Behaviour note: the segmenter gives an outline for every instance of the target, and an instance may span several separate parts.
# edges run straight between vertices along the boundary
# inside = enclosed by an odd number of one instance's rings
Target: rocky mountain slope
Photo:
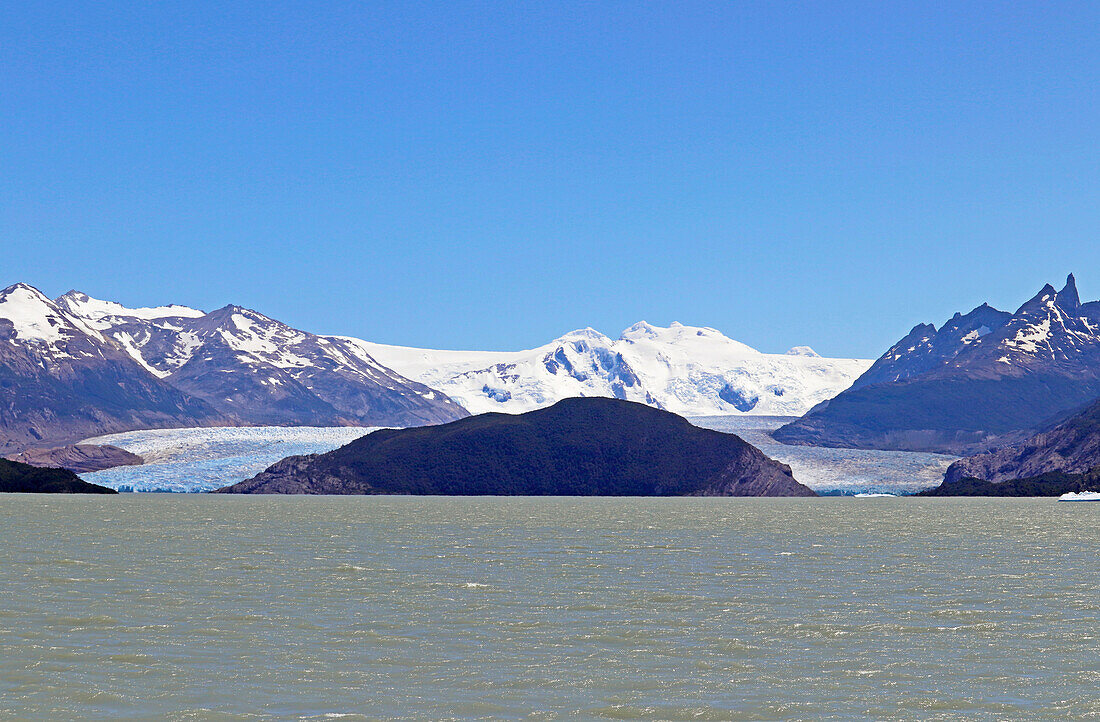
[[[1041,432],[1023,442],[959,460],[946,469],[945,481],[949,483],[966,478],[974,478],[996,483],[1023,478],[1034,477],[1051,472],[1063,472],[1071,474],[1083,474],[1095,467],[1100,467],[1100,400],[1086,409],[1050,429]]]
[[[676,323],[665,329],[642,322],[627,328],[616,341],[592,329],[576,330],[540,347],[526,351],[508,352],[444,351],[391,346],[349,339],[372,356],[400,373],[446,393],[474,413],[493,411],[519,413],[551,405],[565,397],[596,396],[634,401],[686,415],[798,415],[847,388],[870,364],[870,360],[821,358],[808,347],[797,347],[786,354],[765,354],[729,338],[712,328],[686,326]]]
[[[144,463],[142,457],[115,446],[109,445],[76,444],[46,449],[32,449],[5,457],[10,460],[38,467],[66,469],[78,473],[94,472],[117,467],[140,465]]]
[[[1006,497],[1057,497],[1067,493],[1094,492],[1100,491],[1100,465],[1082,473],[1050,472],[1030,477],[993,482],[969,477],[965,477],[951,481],[945,481],[937,487],[920,492],[920,496],[983,496]]]
[[[223,417],[207,403],[149,374],[127,354],[79,319],[68,314],[37,290],[25,284],[17,284],[0,291],[0,454],[37,446],[54,446],[98,434],[143,427],[200,426],[225,422]]]
[[[957,315],[940,330],[922,324],[883,355],[853,387],[775,432],[775,438],[787,443],[969,454],[1019,442],[1055,418],[1100,397],[1100,302],[1081,304],[1072,274],[1061,292],[1048,285],[1011,315],[983,305],[965,316]]]
[[[62,296],[57,304],[116,344],[154,376],[191,395],[203,399],[222,414],[238,423],[270,425],[371,425],[406,426],[444,422],[464,417],[468,413],[445,395],[403,377],[374,360],[356,344],[337,338],[324,337],[295,329],[255,311],[232,305],[207,313],[177,305],[155,309],[129,309],[73,291]]]
[[[551,407],[517,415],[495,413],[480,415],[441,426],[376,431],[327,454],[289,457],[251,479],[221,490],[227,493],[520,495],[717,496],[815,496],[813,491],[795,481],[788,467],[772,460],[737,436],[695,427],[681,417],[641,404],[605,398],[574,398],[561,401]]]

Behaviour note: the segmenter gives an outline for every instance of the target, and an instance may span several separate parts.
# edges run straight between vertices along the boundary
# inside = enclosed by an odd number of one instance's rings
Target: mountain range
[[[122,348],[150,374],[187,393],[202,398],[230,420],[249,425],[375,426],[379,425],[410,426],[454,420],[468,414],[448,397],[395,373],[346,340],[297,330],[255,311],[232,305],[207,313],[179,306],[132,310],[71,291],[57,300],[58,306]]]
[[[1074,413],[1100,396],[1100,302],[1081,303],[1072,274],[1060,291],[1048,284],[1012,314],[983,305],[966,314],[957,314],[939,329],[929,324],[920,324],[878,359],[850,388],[818,406],[798,420],[773,433],[783,443],[972,454],[1016,443]]]
[[[257,424],[406,426],[455,420],[469,414],[445,395],[396,374],[364,354],[355,344],[298,331],[250,310],[231,305],[210,313],[179,306],[130,309],[73,291],[54,301],[22,282],[0,291],[0,453],[63,444],[101,434],[144,428]]]
[[[98,434],[137,428],[214,425],[226,421],[210,404],[178,389],[142,369],[130,355],[76,317],[67,314],[37,290],[24,284],[17,284],[0,291],[0,452],[9,452],[40,445],[77,440]]]
[[[784,354],[764,354],[706,327],[634,325],[614,341],[592,329],[577,330],[541,347],[519,352],[433,351],[375,344],[355,338],[308,333],[244,307],[231,305],[209,312],[178,305],[134,309],[73,290],[54,300],[22,282],[0,292],[0,453],[67,444],[97,435],[142,428],[233,425],[406,426],[440,423],[487,411],[524,412],[576,396],[603,396],[635,401],[683,414],[798,414],[847,387],[871,362],[857,359],[823,359],[804,346]]]

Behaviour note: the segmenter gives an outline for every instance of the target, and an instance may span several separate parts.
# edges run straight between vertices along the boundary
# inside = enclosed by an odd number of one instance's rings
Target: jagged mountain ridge
[[[448,421],[469,415],[465,410],[442,394],[403,377],[373,360],[355,344],[302,332],[247,309],[231,306],[209,313],[181,306],[132,309],[71,290],[55,302],[30,285],[18,283],[0,292],[0,451],[4,454],[61,445],[104,434],[143,428],[268,424],[283,425],[316,425],[407,426]]]
[[[1012,317],[1011,313],[997,310],[986,304],[982,305],[965,315],[958,313],[938,330],[933,324],[919,324],[875,362],[851,387],[856,388],[882,383],[898,382],[933,371],[947,365],[969,347],[991,333],[1003,327]]]
[[[202,426],[226,422],[212,406],[150,375],[126,354],[79,318],[71,316],[32,286],[20,283],[0,291],[0,452],[7,453],[33,447],[66,443],[98,434],[145,427]]]
[[[970,454],[1021,441],[1054,418],[1100,397],[1100,302],[1081,303],[1072,274],[1061,291],[1048,284],[1011,315],[983,305],[965,316],[957,315],[938,331],[931,325],[920,325],[884,355],[848,390],[774,433],[778,440],[788,443]]]
[[[207,402],[227,417],[245,424],[334,426],[341,425],[408,426],[449,421],[468,415],[464,409],[443,394],[397,374],[364,353],[359,346],[342,339],[321,336],[298,330],[253,310],[231,305],[206,313],[180,306],[132,310],[73,291],[59,298],[59,306],[111,340],[155,376]]]
[[[821,358],[808,347],[797,347],[785,354],[764,354],[711,328],[686,326],[675,322],[666,329],[642,321],[630,327],[616,340],[590,328],[574,331],[535,349],[512,352],[448,351],[392,346],[348,338],[390,368],[448,394],[474,413],[495,411],[521,413],[548,406],[566,397],[598,396],[638,402],[684,415],[715,415],[732,414],[797,415],[842,391],[871,364],[870,360]]]

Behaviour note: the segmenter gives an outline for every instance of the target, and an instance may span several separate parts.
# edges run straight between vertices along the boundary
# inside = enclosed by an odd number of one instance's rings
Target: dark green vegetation
[[[72,472],[64,469],[46,468],[37,467],[0,458],[0,492],[51,493],[116,494],[114,490],[83,481]]]
[[[971,477],[943,483],[938,487],[919,493],[923,496],[983,496],[1056,497],[1069,492],[1100,491],[1100,465],[1083,474],[1073,474],[1062,472],[1051,472],[1032,477],[998,482],[992,482]]]
[[[229,493],[652,496],[712,495],[717,496],[815,496],[813,491],[795,481],[788,467],[771,459],[735,435],[698,428],[677,415],[640,404],[605,398],[572,398],[545,409],[518,415],[486,414],[439,426],[377,431],[327,454],[287,458],[255,477],[219,491]]]

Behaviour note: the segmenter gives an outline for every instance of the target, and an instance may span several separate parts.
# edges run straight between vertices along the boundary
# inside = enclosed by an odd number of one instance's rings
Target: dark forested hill
[[[377,431],[327,454],[287,458],[253,478],[220,491],[227,493],[407,494],[475,495],[744,496],[813,496],[815,492],[795,481],[789,468],[773,460],[735,435],[697,428],[679,416],[641,404],[606,398],[571,398],[544,409],[518,415],[486,414],[435,427]]]
[[[0,492],[47,493],[75,493],[116,494],[114,490],[83,481],[72,472],[64,469],[46,468],[36,467],[0,458]]]

